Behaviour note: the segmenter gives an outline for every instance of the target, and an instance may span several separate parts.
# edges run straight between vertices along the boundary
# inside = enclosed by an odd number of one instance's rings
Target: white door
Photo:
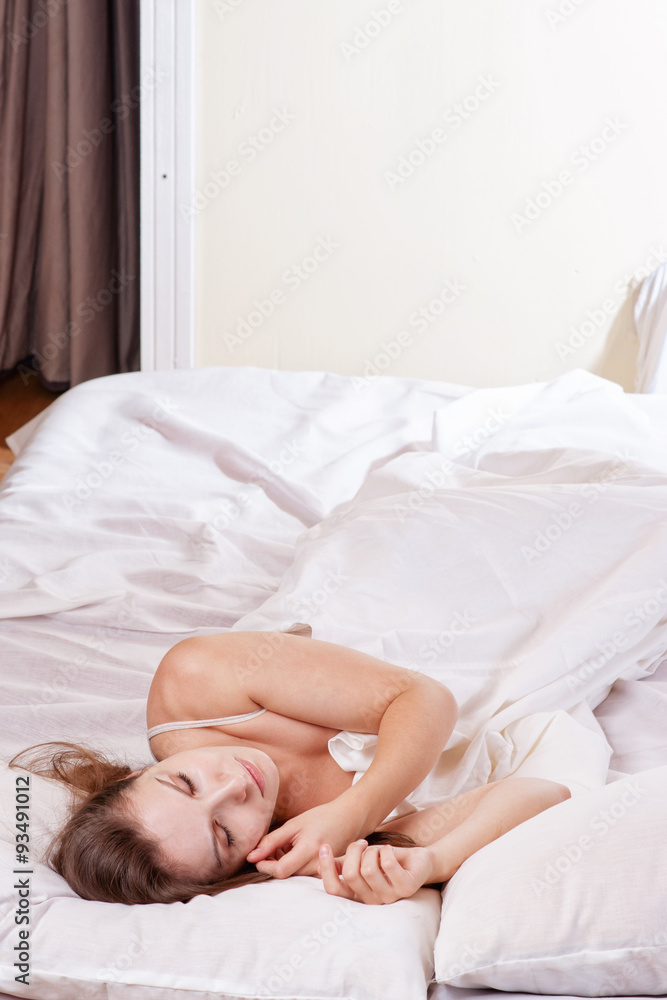
[[[195,218],[188,210],[195,185],[195,153],[196,133],[195,74],[196,0],[140,0],[140,89],[141,265],[141,371],[186,368],[194,365],[195,324]]]

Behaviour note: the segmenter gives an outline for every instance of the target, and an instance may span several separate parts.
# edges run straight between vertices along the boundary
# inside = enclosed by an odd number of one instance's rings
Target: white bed
[[[15,983],[11,954],[18,943],[14,795],[17,772],[2,768],[0,986],[9,995],[45,998],[347,998],[361,1000],[436,1000],[503,995],[667,995],[667,743],[667,396],[624,394],[619,387],[584,371],[573,371],[552,382],[485,390],[399,377],[360,379],[318,372],[288,372],[240,367],[119,375],[87,382],[58,398],[45,415],[9,441],[19,455],[0,488],[1,759],[47,738],[83,741],[137,765],[149,761],[144,704],[152,675],[165,650],[187,635],[231,629],[276,630],[298,620],[312,625],[313,637],[346,645],[443,679],[456,694],[462,713],[436,770],[395,813],[513,774],[539,774],[569,783],[573,798],[516,829],[466,862],[441,895],[431,888],[388,907],[342,904],[311,877],[276,881],[169,906],[128,907],[83,901],[38,861],[45,838],[67,802],[61,789],[40,778],[31,782],[30,986]],[[369,765],[376,736],[341,733],[329,746],[341,766],[360,773]],[[605,809],[615,818],[598,838],[591,832]],[[582,830],[592,842],[575,853]]]

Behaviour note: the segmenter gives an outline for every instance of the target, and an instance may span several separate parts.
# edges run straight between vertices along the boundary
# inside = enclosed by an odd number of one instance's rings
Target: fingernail
[[[330,852],[330,849],[328,845],[322,845],[319,850],[319,853],[320,857],[325,857],[329,856]]]

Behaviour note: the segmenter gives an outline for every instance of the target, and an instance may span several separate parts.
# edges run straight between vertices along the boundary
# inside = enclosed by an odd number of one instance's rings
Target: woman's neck
[[[308,777],[308,771],[299,759],[281,752],[276,752],[275,748],[264,748],[261,744],[258,748],[269,754],[278,768],[279,780],[278,793],[274,810],[274,819],[277,823],[281,824],[294,817],[316,804],[313,800],[316,793],[313,780]]]
[[[278,751],[259,745],[258,748],[263,750],[272,757],[278,770],[280,779],[278,795],[274,812],[283,822],[319,805],[332,801],[352,786],[355,772],[343,771],[327,751],[325,755],[308,755],[288,754],[282,749]]]

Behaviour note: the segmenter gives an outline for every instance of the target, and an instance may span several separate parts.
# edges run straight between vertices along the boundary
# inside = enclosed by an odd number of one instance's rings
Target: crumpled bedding
[[[606,783],[612,749],[593,713],[617,681],[650,677],[664,659],[667,646],[667,527],[663,519],[667,498],[661,422],[650,422],[632,400],[599,383],[598,391],[574,392],[563,378],[550,386],[478,391],[435,412],[431,448],[403,453],[371,472],[353,499],[299,537],[293,563],[275,594],[235,624],[234,629],[270,628],[306,607],[314,636],[348,645],[436,677],[451,688],[461,709],[457,725],[435,770],[388,818],[436,803],[445,797],[509,775],[536,775],[564,782],[575,795]],[[343,768],[361,773],[370,765],[377,735],[341,733],[328,743]],[[479,448],[470,449],[475,426],[485,428]],[[324,580],[339,581],[326,593]]]
[[[650,677],[665,656],[667,456],[667,408],[660,397],[626,396],[618,386],[579,370],[548,383],[484,390],[388,376],[359,390],[343,375],[212,368],[170,373],[136,373],[93,380],[61,396],[24,446],[0,491],[0,525],[3,541],[0,614],[6,725],[0,738],[5,755],[37,739],[91,737],[135,760],[146,760],[144,706],[150,678],[164,651],[189,633],[245,628],[275,628],[297,619],[311,623],[314,637],[348,645],[437,677],[452,688],[462,708],[456,730],[443,756],[436,784],[413,795],[410,807],[508,773],[528,773],[539,754],[541,774],[549,757],[575,792],[604,782],[612,749],[592,713],[617,682]],[[359,751],[338,739],[341,766],[361,773],[372,759],[372,736]]]
[[[617,385],[578,370],[547,383],[483,390],[423,380],[386,377],[358,386],[352,378],[319,372],[283,372],[244,367],[120,375],[86,382],[60,397],[31,429],[14,437],[19,456],[0,487],[0,692],[3,703],[0,749],[4,760],[28,744],[54,739],[85,741],[136,766],[151,760],[145,734],[145,702],[153,672],[166,650],[187,635],[245,628],[272,629],[297,620],[311,624],[314,638],[340,643],[437,677],[453,689],[462,711],[434,773],[394,811],[398,815],[453,792],[511,774],[540,774],[568,782],[574,793],[667,761],[663,724],[667,694],[667,528],[667,399],[625,395]],[[340,765],[360,775],[371,762],[374,736],[341,732],[329,745]],[[433,999],[455,994],[433,984]]]

